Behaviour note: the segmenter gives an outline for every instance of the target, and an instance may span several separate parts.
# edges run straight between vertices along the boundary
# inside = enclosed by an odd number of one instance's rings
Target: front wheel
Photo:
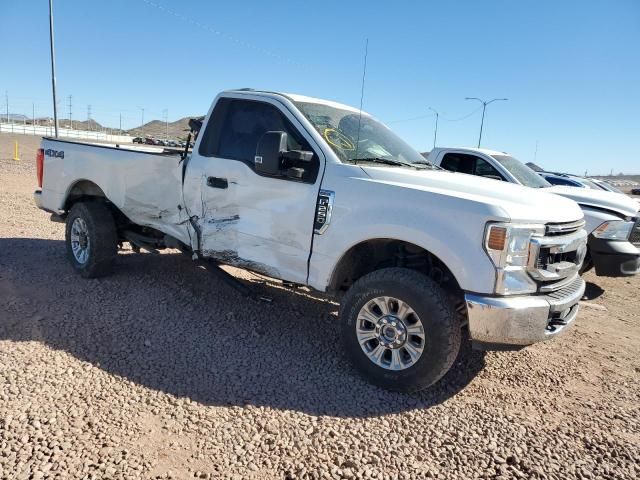
[[[387,268],[367,274],[354,283],[345,296],[341,309],[342,335],[346,351],[355,366],[367,380],[389,390],[412,392],[426,388],[440,379],[450,369],[459,351],[461,342],[461,326],[449,299],[441,287],[428,277],[418,272],[401,268]]]
[[[66,243],[67,255],[74,269],[82,276],[86,278],[93,278],[103,276],[109,273],[113,259],[117,252],[118,241],[115,223],[112,215],[105,204],[95,201],[79,202],[73,205],[66,220]]]

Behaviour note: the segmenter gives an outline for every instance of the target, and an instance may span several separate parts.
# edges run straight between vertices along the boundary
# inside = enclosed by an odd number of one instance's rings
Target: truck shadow
[[[209,405],[252,405],[305,412],[309,414],[354,417],[376,416],[438,405],[460,391],[484,368],[484,354],[465,349],[449,373],[433,387],[417,394],[391,393],[369,385],[358,376],[341,353],[336,304],[303,290],[297,290],[293,295],[278,283],[256,282],[256,289],[274,298],[272,304],[262,304],[249,300],[181,254],[119,254],[113,275],[102,279],[85,280],[75,274],[65,258],[65,247],[63,241],[23,238],[9,238],[0,240],[0,340],[38,341],[145,387]]]

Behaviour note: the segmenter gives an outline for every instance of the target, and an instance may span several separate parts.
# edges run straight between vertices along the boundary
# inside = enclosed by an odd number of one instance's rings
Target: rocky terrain
[[[603,279],[587,273],[588,289],[577,323],[564,337],[517,352],[482,353],[465,350],[450,373],[432,389],[413,395],[389,393],[363,382],[341,355],[336,304],[304,289],[289,291],[279,282],[264,280],[234,268],[228,270],[273,299],[271,305],[252,302],[175,251],[155,255],[122,251],[113,276],[86,281],[74,274],[65,257],[63,224],[53,223],[33,205],[35,140],[21,140],[23,160],[11,161],[12,136],[0,134],[0,479],[152,479],[159,478],[308,479],[334,478],[401,479],[446,478],[635,479],[640,476],[640,278]]]

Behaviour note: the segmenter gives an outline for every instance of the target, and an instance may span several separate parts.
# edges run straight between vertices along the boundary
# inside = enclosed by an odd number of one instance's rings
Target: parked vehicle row
[[[141,144],[162,146],[173,147],[178,147],[183,148],[187,145],[185,141],[171,140],[165,140],[148,137],[143,138],[141,137],[136,137],[131,141],[134,143]],[[193,148],[194,144],[193,142],[189,142],[189,147]]]
[[[584,214],[603,215],[598,227],[587,221],[590,238],[621,240],[637,210],[610,199],[598,199],[609,207],[607,215],[592,200],[581,206],[534,174],[537,189],[526,188],[531,176],[512,158],[496,152],[453,150],[433,152],[437,165],[462,165],[496,155],[510,168],[477,161],[467,172],[490,178],[481,178],[450,172],[434,165],[369,114],[339,103],[303,96],[251,90],[224,91],[214,100],[204,120],[193,151],[181,157],[178,152],[149,152],[44,138],[38,154],[38,189],[34,195],[37,206],[52,213],[53,220],[66,222],[66,252],[72,267],[84,278],[108,274],[119,246],[125,242],[144,249],[179,248],[207,269],[219,264],[232,265],[331,295],[341,304],[339,329],[342,346],[360,373],[374,383],[393,390],[415,391],[433,384],[449,370],[466,338],[478,349],[516,349],[557,336],[575,321],[586,284],[579,274],[588,251]]]
[[[589,180],[565,177],[554,174],[541,175],[511,156],[507,153],[477,148],[437,148],[428,154],[429,160],[444,169],[499,180],[546,191],[571,199],[578,203],[582,209],[586,222],[585,228],[589,234],[588,247],[583,272],[595,266],[596,275],[615,277],[634,275],[640,272],[640,207],[637,201],[623,194],[604,190],[593,184],[593,188],[588,186]],[[565,181],[582,182],[583,188],[575,188],[566,183],[555,186],[548,181],[552,176]]]

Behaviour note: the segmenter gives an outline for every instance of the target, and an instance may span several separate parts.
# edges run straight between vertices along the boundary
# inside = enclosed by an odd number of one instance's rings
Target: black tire
[[[414,392],[428,387],[443,377],[453,364],[460,349],[462,332],[460,322],[446,293],[437,283],[421,273],[403,268],[386,268],[366,275],[355,282],[344,297],[341,307],[341,330],[345,351],[358,371],[370,382],[389,390],[405,392]],[[424,347],[421,355],[415,363],[402,370],[390,370],[382,367],[370,360],[361,347],[356,332],[359,312],[370,300],[381,296],[393,297],[406,303],[415,311],[423,325],[424,331]]]
[[[67,217],[65,233],[67,255],[74,269],[84,278],[94,278],[104,276],[110,272],[114,257],[117,253],[118,241],[115,222],[111,213],[104,203],[96,201],[74,203]],[[72,246],[72,226],[77,218],[83,220],[87,228],[86,236],[89,246],[86,261],[80,262],[74,254]]]

